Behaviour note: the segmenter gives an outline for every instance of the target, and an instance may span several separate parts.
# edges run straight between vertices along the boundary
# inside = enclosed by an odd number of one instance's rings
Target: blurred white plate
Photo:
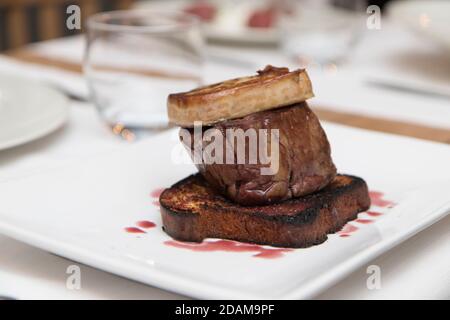
[[[29,80],[18,78],[8,75],[2,75],[0,78],[0,150],[19,145],[36,139],[46,135],[60,127],[66,121],[68,114],[68,100],[64,95],[53,89],[44,85]]]
[[[408,1],[397,1],[388,6],[388,15],[407,26],[412,30],[424,35],[450,50],[450,1],[436,0],[412,0]]]
[[[275,248],[247,245],[233,242],[217,243],[213,238],[200,245],[175,243],[163,232],[157,200],[159,189],[170,185],[195,171],[192,164],[175,164],[174,150],[185,152],[178,140],[178,129],[168,131],[119,151],[54,170],[0,183],[0,232],[11,237],[51,252],[122,276],[189,296],[204,298],[309,298],[335,283],[359,267],[445,216],[450,211],[449,180],[450,146],[372,132],[324,123],[331,144],[334,160],[339,171],[364,177],[372,193],[372,208],[344,227],[344,233],[331,235],[325,243],[310,248],[274,252]]]
[[[218,1],[210,0],[210,2],[215,4],[219,10],[217,16],[212,22],[205,22],[203,33],[207,39],[223,42],[229,42],[253,44],[274,44],[278,42],[279,38],[277,29],[275,27],[263,28],[253,28],[247,26],[247,21],[254,9],[258,8],[261,4],[260,0],[246,1]],[[173,0],[169,1],[159,0],[151,1],[140,1],[135,4],[135,8],[149,10],[183,10],[189,6],[190,1],[180,0]],[[195,4],[195,1],[190,2]]]

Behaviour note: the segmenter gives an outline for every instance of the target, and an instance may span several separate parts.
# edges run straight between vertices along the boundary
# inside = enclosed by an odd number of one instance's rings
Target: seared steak
[[[261,162],[259,157],[257,163],[249,164],[249,148],[247,144],[245,151],[246,155],[244,164],[232,163],[226,163],[225,159],[226,149],[223,153],[224,160],[222,164],[218,163],[209,164],[205,163],[196,164],[199,170],[209,184],[232,201],[242,205],[257,205],[268,204],[313,193],[323,188],[332,181],[336,174],[336,169],[331,158],[330,146],[325,133],[315,115],[304,101],[287,107],[255,113],[242,118],[215,123],[212,127],[220,130],[225,138],[227,129],[251,129],[275,129],[279,129],[279,154],[278,171],[271,175],[261,175],[261,168],[269,166]],[[189,128],[192,142],[194,139],[194,130]],[[233,150],[235,159],[237,159],[237,143]],[[194,152],[194,142],[187,146]],[[203,128],[204,131],[211,127]]]

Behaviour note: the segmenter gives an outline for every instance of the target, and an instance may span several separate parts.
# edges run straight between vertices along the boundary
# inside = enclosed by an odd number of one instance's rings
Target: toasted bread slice
[[[214,191],[198,173],[181,181],[164,191],[160,197],[162,219],[165,232],[177,240],[195,242],[200,242],[206,238],[219,238],[282,247],[293,247],[297,248],[306,247],[322,243],[327,239],[327,234],[337,232],[349,221],[355,219],[358,213],[367,210],[370,206],[370,200],[366,183],[361,178],[345,175],[339,175],[326,187],[317,193],[271,205],[250,207],[245,207],[231,202]]]
[[[204,126],[225,120],[239,118],[257,112],[276,108],[300,102],[313,97],[311,82],[305,70],[296,70],[291,72],[286,68],[276,68],[268,65],[264,70],[258,71],[258,75],[234,79],[196,89],[189,92],[170,94],[168,98],[168,114],[170,122],[185,127],[192,127],[195,121],[201,121]]]

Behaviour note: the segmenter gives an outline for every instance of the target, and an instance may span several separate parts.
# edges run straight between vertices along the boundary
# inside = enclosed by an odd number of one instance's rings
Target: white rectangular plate
[[[195,171],[192,164],[174,164],[174,147],[178,145],[176,129],[108,155],[0,184],[0,232],[29,244],[71,259],[138,281],[198,298],[309,298],[335,283],[347,274],[445,216],[450,210],[450,146],[355,129],[324,123],[331,144],[334,160],[340,172],[358,175],[367,181],[373,197],[373,205],[369,212],[360,214],[357,221],[350,222],[340,233],[331,235],[325,243],[310,248],[274,252],[275,248],[209,240],[200,245],[176,244],[162,231],[159,208],[156,204],[158,188],[167,187]],[[151,228],[137,221],[153,222],[156,226]],[[126,231],[142,231],[146,233],[131,233]]]

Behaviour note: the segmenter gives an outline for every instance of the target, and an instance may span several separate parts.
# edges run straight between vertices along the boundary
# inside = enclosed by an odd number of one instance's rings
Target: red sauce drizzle
[[[350,235],[350,233],[352,233],[358,230],[359,230],[359,228],[351,224],[347,223],[338,234],[341,236],[339,237],[349,237]]]
[[[156,200],[152,202],[152,204],[158,207],[160,207],[160,202]]]
[[[271,259],[283,257],[285,253],[293,251],[293,249],[283,248],[273,248],[269,249],[258,245],[238,242],[234,241],[226,240],[204,241],[201,243],[181,242],[173,240],[164,242],[166,245],[178,248],[187,249],[192,251],[203,252],[223,251],[224,252],[257,252],[252,256],[259,258]]]
[[[158,200],[160,196],[165,189],[163,188],[158,188],[154,190],[150,193],[151,198],[152,197],[153,198],[158,198]]]
[[[359,228],[353,225],[348,223],[349,224],[346,224],[340,232],[341,234],[345,234],[352,233],[358,230],[359,230]]]
[[[355,222],[363,224],[369,224],[375,222],[375,220],[369,219],[359,219],[355,220]]]
[[[371,201],[372,205],[374,205],[380,207],[391,207],[395,205],[395,203],[389,200],[383,199],[384,195],[382,192],[376,191],[370,191],[369,194]]]
[[[138,234],[146,233],[145,231],[135,227],[128,227],[123,229],[125,230],[125,231],[129,233],[133,233]]]
[[[380,207],[386,207],[391,208],[395,206],[395,203],[389,200],[384,199],[384,193],[377,191],[370,191],[369,194],[371,201],[372,205]],[[359,228],[349,223],[344,226],[342,230],[338,233],[340,237],[348,237],[354,232],[358,230]],[[359,218],[353,221],[362,224],[368,224],[372,223],[376,221],[375,219],[369,219]],[[376,218],[383,215],[383,213],[372,211],[368,211],[364,213],[371,217]]]
[[[381,214],[383,213],[371,211],[367,211],[366,214],[372,217],[378,217],[384,214]]]
[[[140,221],[136,222],[136,225],[139,227],[146,229],[148,229],[156,227],[156,224],[154,222],[143,220],[145,221]]]

